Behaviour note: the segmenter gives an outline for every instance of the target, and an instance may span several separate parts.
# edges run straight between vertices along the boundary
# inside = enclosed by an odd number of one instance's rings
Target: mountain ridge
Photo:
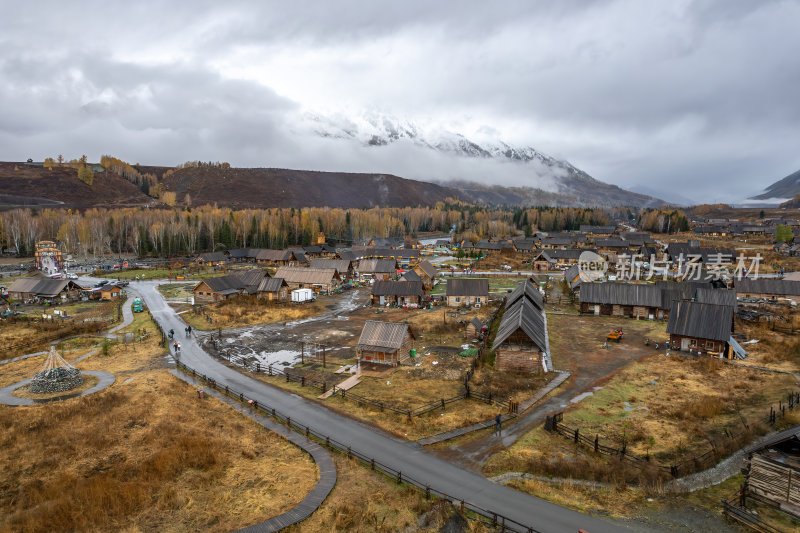
[[[799,170],[775,182],[765,188],[763,193],[749,198],[755,200],[764,200],[776,198],[785,199],[789,199],[793,198],[800,193],[800,170]]]

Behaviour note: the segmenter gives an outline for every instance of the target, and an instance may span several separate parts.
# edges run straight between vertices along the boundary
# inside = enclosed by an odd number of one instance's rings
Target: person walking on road
[[[175,341],[173,343],[173,349],[176,354],[178,353],[178,343],[179,342]]]
[[[499,412],[495,418],[494,432],[498,434],[498,436],[501,436],[502,424],[502,414],[500,413]]]

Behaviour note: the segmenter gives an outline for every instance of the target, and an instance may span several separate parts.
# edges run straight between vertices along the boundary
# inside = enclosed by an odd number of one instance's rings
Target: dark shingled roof
[[[341,250],[337,252],[337,254],[342,260],[352,261],[356,261],[356,256],[354,252],[350,250]]]
[[[615,239],[597,239],[594,244],[599,248],[628,248],[630,243],[622,239]]]
[[[661,290],[654,285],[605,282],[603,283],[582,283],[580,293],[580,302],[594,304],[658,307],[661,305]]]
[[[220,252],[207,252],[199,255],[199,259],[205,262],[219,262],[228,260],[224,253]]]
[[[526,298],[534,304],[540,310],[544,308],[543,296],[534,283],[528,279],[518,284],[518,285],[507,298],[506,303],[506,308],[509,308],[522,298]]]
[[[403,275],[401,279],[403,281],[409,281],[420,282],[422,281],[419,275],[413,270],[407,270]]]
[[[718,305],[727,305],[736,308],[737,304],[736,293],[734,290],[724,289],[700,288],[695,291],[695,298],[698,303],[706,303]]]
[[[438,274],[438,272],[435,266],[427,260],[420,262],[417,266],[428,276],[432,279],[435,279]]]
[[[293,257],[293,253],[288,250],[261,249],[256,256],[257,260],[264,261],[290,261]]]
[[[766,278],[754,279],[745,278],[735,280],[735,289],[737,293],[762,294],[768,294],[778,296],[784,295],[787,296],[796,296],[800,295],[800,281],[795,281],[776,279],[764,279]]]
[[[465,279],[448,279],[446,287],[446,296],[488,296],[489,288],[489,282],[488,278],[469,278]]]
[[[359,263],[358,268],[359,274],[370,273],[389,273],[393,274],[396,273],[397,267],[397,263],[395,259],[362,259]]]
[[[674,334],[683,336],[727,342],[731,338],[734,308],[732,306],[701,303],[684,300],[685,301],[674,302],[670,313],[666,331],[670,334]]]
[[[545,322],[543,312],[537,308],[527,298],[521,298],[504,312],[493,345],[492,349],[496,349],[516,331],[520,328],[541,351],[546,351],[546,345]]]
[[[377,296],[423,296],[423,285],[421,281],[382,281],[376,281],[372,286],[372,295]]]
[[[274,278],[267,278],[263,279],[258,287],[257,292],[278,292],[283,287],[288,285],[283,278]]]
[[[613,234],[616,230],[616,226],[608,226],[586,225],[580,225],[580,232],[583,233],[606,234]]]
[[[350,267],[350,261],[342,259],[312,259],[309,268],[325,269],[332,268],[341,274],[347,274]]]
[[[406,323],[395,323],[367,320],[364,325],[356,348],[365,350],[391,352],[400,349],[402,346],[407,334],[413,338],[413,334]]]

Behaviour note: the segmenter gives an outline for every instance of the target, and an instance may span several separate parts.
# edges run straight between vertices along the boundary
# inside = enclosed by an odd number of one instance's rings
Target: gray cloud
[[[226,160],[238,165],[391,172],[418,178],[462,177],[519,184],[532,181],[530,172],[422,152],[405,145],[375,150],[293,134],[295,117],[305,108],[325,113],[377,108],[429,124],[457,125],[486,136],[494,136],[566,159],[599,179],[624,186],[696,196],[701,201],[742,199],[799,167],[800,63],[794,57],[800,48],[800,1],[755,2],[740,0],[653,2],[611,0],[603,2],[406,2],[402,3],[316,2],[298,6],[274,2],[82,3],[80,8],[60,2],[3,2],[0,21],[0,159],[13,160],[63,153],[68,156],[111,153],[132,161],[172,164],[189,159]]]

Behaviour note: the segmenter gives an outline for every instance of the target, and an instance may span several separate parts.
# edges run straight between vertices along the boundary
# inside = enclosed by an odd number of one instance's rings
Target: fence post
[[[596,437],[594,443],[594,451],[597,453],[599,450],[599,434],[596,434]]]
[[[270,364],[268,368],[268,372],[269,376],[272,376],[272,365]]]
[[[441,407],[443,411],[445,408],[445,401],[442,397],[441,402]]]
[[[402,474],[399,470],[397,476],[397,483],[400,484],[402,483]]]
[[[256,372],[259,373],[260,371],[260,362],[257,362],[256,365]]]
[[[347,456],[348,458],[352,458],[352,453],[351,448],[352,447],[348,446],[347,451]]]
[[[301,376],[301,386],[305,387],[305,376]]]
[[[291,418],[289,417],[286,418],[286,423],[288,428],[291,429]]]
[[[576,428],[574,434],[574,442],[577,443],[579,442],[579,429]]]
[[[430,488],[427,484],[425,490],[425,497],[426,501],[430,501]]]
[[[375,462],[374,458],[372,458],[370,463],[371,467],[371,470],[375,471]]]

